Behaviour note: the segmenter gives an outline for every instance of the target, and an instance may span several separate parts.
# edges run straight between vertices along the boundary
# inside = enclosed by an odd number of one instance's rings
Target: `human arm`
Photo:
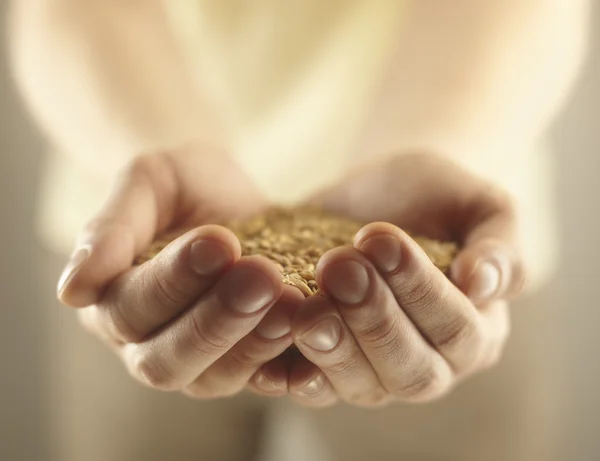
[[[456,2],[438,2],[427,0],[422,2],[411,2],[400,38],[400,44],[390,74],[380,89],[380,97],[372,108],[358,153],[357,162],[369,161],[382,155],[411,151],[428,151],[450,156],[468,166],[479,166],[483,163],[506,162],[517,165],[525,150],[545,132],[566,101],[573,88],[586,57],[591,3],[586,0],[551,0],[482,2],[474,0],[460,0]]]
[[[219,124],[208,109],[208,105],[192,82],[178,46],[171,33],[160,1],[152,0],[143,2],[110,0],[99,2],[88,0],[14,0],[11,5],[10,24],[12,69],[17,83],[33,115],[55,147],[73,156],[91,172],[103,177],[111,177],[131,159],[132,155],[186,145],[197,139],[214,146],[223,147]]]

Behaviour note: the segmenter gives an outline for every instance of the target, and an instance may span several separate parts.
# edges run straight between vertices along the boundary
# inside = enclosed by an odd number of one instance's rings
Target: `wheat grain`
[[[246,221],[230,221],[224,225],[232,230],[241,242],[243,255],[261,255],[271,260],[282,274],[283,283],[297,287],[306,297],[321,294],[315,278],[315,267],[320,257],[329,250],[338,246],[351,245],[356,234],[363,224],[356,221],[327,213],[315,208],[302,207],[293,209],[281,208],[274,208],[263,214]],[[443,272],[447,272],[458,250],[457,245],[451,242],[442,242],[417,235],[414,240],[421,246],[435,265]],[[174,237],[156,240],[148,250],[136,260],[136,264],[141,264],[157,255]]]

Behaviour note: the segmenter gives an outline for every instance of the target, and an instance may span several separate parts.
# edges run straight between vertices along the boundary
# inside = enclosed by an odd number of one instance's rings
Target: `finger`
[[[109,331],[104,327],[104,323],[100,321],[100,316],[96,304],[88,307],[77,310],[77,316],[80,323],[84,329],[98,338],[110,347],[114,352],[120,352],[121,347],[125,344],[123,341],[119,340]]]
[[[422,249],[406,234],[391,224],[376,223],[364,227],[357,236],[356,246],[378,270],[379,274],[374,280],[375,284],[384,283],[389,287],[398,305],[433,347],[450,363],[457,374],[464,373],[477,366],[489,339],[482,324],[480,316],[473,304],[436,268]]]
[[[385,399],[387,394],[370,362],[363,352],[349,329],[334,306],[327,299],[320,297],[314,297],[308,299],[295,316],[293,326],[294,342],[305,357],[319,368],[331,384],[340,398],[355,405],[364,406],[372,406],[379,403]]]
[[[349,327],[361,348],[375,370],[385,388],[395,397],[408,401],[424,401],[439,397],[447,391],[452,381],[453,373],[447,362],[424,338],[413,322],[409,313],[411,309],[400,308],[390,288],[365,256],[355,248],[339,248],[326,253],[320,260],[317,269],[317,278],[323,291],[333,299],[345,322]],[[435,305],[435,315],[442,315],[440,305]]]
[[[262,365],[279,356],[292,344],[291,334],[291,326],[293,315],[305,297],[296,289],[286,285],[284,292],[276,304],[267,314],[253,332],[238,342],[232,349],[219,359],[184,390],[187,395],[202,398],[210,398],[230,396],[238,393],[246,387],[250,379]]]
[[[127,344],[124,349],[126,363],[132,375],[141,381],[155,388],[165,390],[179,390],[191,383],[211,365],[231,349],[235,344],[252,331],[281,296],[282,288],[281,275],[270,261],[262,257],[252,256],[240,259],[228,273],[218,282],[216,286],[189,309],[154,336],[143,342]]]
[[[290,349],[279,356],[263,365],[251,378],[248,383],[247,388],[254,393],[261,396],[274,397],[279,397],[288,394],[288,379],[290,367]]]
[[[289,394],[295,402],[306,407],[319,408],[329,407],[337,403],[339,399],[337,394],[333,387],[324,374],[318,367],[302,356],[300,356],[293,362],[289,377]]]
[[[525,283],[525,270],[518,246],[516,211],[511,202],[503,196],[491,193],[482,195],[480,200],[476,202],[468,212],[470,223],[463,228],[461,238],[464,246],[453,264],[451,270],[451,279],[471,299],[477,303],[484,303],[493,299],[504,299],[513,297],[521,291]]]
[[[498,364],[502,356],[502,354],[510,334],[510,319],[508,305],[506,301],[494,301],[481,308],[481,317],[486,336],[489,338],[488,345],[479,364],[480,369],[488,369]]]
[[[138,158],[122,173],[109,198],[101,210],[87,225],[79,237],[76,248],[59,281],[57,289],[59,298],[63,303],[75,307],[83,307],[97,303],[106,284],[131,266],[136,254],[150,243],[156,233],[160,232],[171,222],[176,205],[177,193],[177,185],[169,163],[161,156],[144,156]]]
[[[238,240],[232,232],[220,226],[210,225],[194,229],[171,243],[153,259],[127,272],[110,285],[97,309],[99,318],[108,334],[123,342],[138,342],[174,318],[194,303],[216,283],[219,277],[241,257],[241,248]]]

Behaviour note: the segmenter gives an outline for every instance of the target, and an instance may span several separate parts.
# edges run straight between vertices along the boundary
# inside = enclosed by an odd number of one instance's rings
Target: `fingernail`
[[[324,387],[325,379],[323,375],[319,373],[319,374],[312,378],[310,381],[298,388],[298,391],[302,394],[309,395],[313,395],[318,393]]]
[[[478,264],[475,269],[467,292],[468,297],[475,300],[487,300],[492,298],[499,288],[500,278],[500,273],[497,267],[489,262],[485,261]]]
[[[231,254],[224,245],[214,240],[200,240],[192,244],[190,248],[190,260],[189,264],[193,271],[202,276],[206,276],[215,275],[221,272],[231,263],[233,259]]]
[[[324,318],[299,338],[302,342],[312,349],[321,352],[328,352],[335,348],[339,342],[341,334],[341,324],[338,318],[334,316]]]
[[[281,384],[271,380],[266,377],[262,370],[255,379],[255,385],[260,389],[265,392],[272,392],[285,391],[286,387]]]
[[[280,311],[280,307],[279,303],[274,309],[270,311],[267,315],[256,328],[256,332],[263,338],[269,340],[274,340],[282,338],[288,335],[291,331],[291,323],[290,319],[282,309]]]
[[[361,302],[365,299],[369,285],[369,277],[366,269],[359,262],[352,260],[347,260],[335,263],[328,268],[325,273],[324,280],[325,287],[329,294],[341,302],[347,304],[357,304]]]
[[[256,312],[265,307],[273,301],[275,297],[275,288],[270,280],[258,270],[250,267],[238,267],[233,269],[227,277],[223,286],[225,302],[234,310],[238,312],[248,314]]]
[[[401,258],[401,246],[399,240],[395,237],[389,234],[385,235],[381,234],[372,237],[363,242],[359,249],[366,254],[380,272],[385,273],[393,272],[399,267]]]
[[[73,255],[63,271],[58,282],[57,291],[60,296],[64,291],[67,287],[71,281],[81,268],[90,255],[91,251],[90,247],[86,246],[77,250]]]

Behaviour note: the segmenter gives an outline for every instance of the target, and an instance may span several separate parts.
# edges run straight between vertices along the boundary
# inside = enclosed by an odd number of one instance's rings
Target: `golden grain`
[[[261,255],[271,260],[282,274],[283,283],[297,287],[305,297],[321,294],[315,278],[315,267],[320,257],[332,248],[352,244],[354,237],[363,224],[353,220],[333,215],[314,208],[303,207],[294,209],[274,208],[261,215],[246,221],[231,221],[224,224],[240,239],[243,255]],[[413,239],[421,246],[435,265],[443,272],[447,272],[458,250],[457,245],[451,242],[441,242],[416,235]],[[140,264],[154,257],[176,236],[172,236],[155,241],[146,252],[136,260],[136,264]]]

